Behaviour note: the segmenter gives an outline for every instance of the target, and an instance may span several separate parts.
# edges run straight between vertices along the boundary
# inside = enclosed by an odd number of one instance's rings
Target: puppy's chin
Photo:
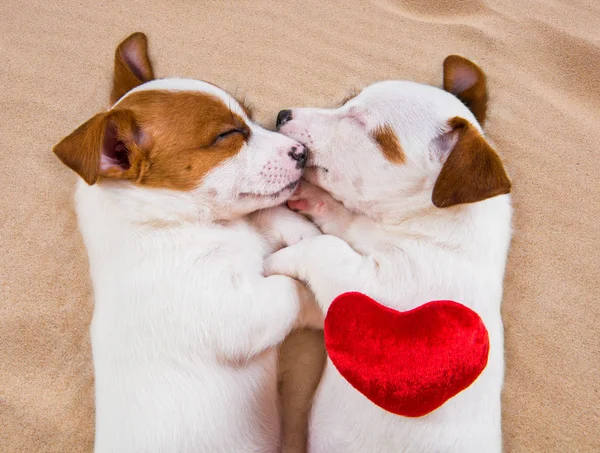
[[[272,207],[285,203],[291,196],[296,189],[300,181],[300,178],[291,182],[279,190],[274,192],[261,192],[257,190],[256,192],[240,192],[231,206],[229,218],[243,216],[262,209],[266,209]]]
[[[238,195],[238,199],[249,199],[247,198],[255,199],[276,200],[282,197],[289,197],[293,192],[297,186],[301,178],[302,177],[298,177],[298,178],[290,182],[278,190],[273,191],[256,189],[255,191],[241,192]]]

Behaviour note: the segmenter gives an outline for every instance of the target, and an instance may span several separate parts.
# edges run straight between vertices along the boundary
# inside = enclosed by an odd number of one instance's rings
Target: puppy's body
[[[449,299],[458,301],[479,313],[489,333],[491,348],[487,367],[473,385],[427,416],[416,419],[403,418],[380,409],[351,387],[329,361],[315,399],[309,431],[311,452],[480,452],[500,452],[501,439],[500,420],[500,391],[503,380],[503,332],[499,309],[505,260],[510,237],[510,227],[506,219],[510,217],[511,208],[508,196],[501,196],[468,207],[461,215],[470,216],[469,224],[453,228],[446,219],[436,218],[435,214],[407,220],[402,226],[385,228],[374,225],[366,229],[368,221],[355,217],[340,230],[330,225],[323,227],[324,233],[338,236],[348,241],[349,247],[330,236],[315,238],[321,252],[305,258],[307,263],[322,262],[324,267],[312,272],[308,267],[303,270],[318,301],[330,301],[343,292],[355,290],[369,295],[385,305],[401,311],[412,309],[428,301]],[[365,244],[364,237],[377,242],[371,246]],[[484,249],[481,244],[490,245]]]
[[[116,52],[112,107],[89,120],[55,147],[58,157],[82,177],[76,192],[76,208],[81,230],[88,253],[95,300],[91,334],[96,390],[96,452],[257,452],[274,453],[280,450],[280,418],[277,399],[277,347],[293,327],[322,320],[305,288],[287,276],[263,276],[263,257],[277,247],[319,233],[315,226],[285,208],[271,208],[290,196],[303,172],[306,152],[298,142],[254,125],[244,107],[224,91],[208,83],[182,79],[153,80],[144,34],[134,34],[120,45]]]
[[[504,272],[511,234],[510,183],[496,154],[482,136],[479,122],[485,118],[485,75],[469,61],[452,57],[444,64],[449,88],[476,112],[477,117],[449,92],[409,82],[383,82],[371,86],[337,110],[297,109],[279,114],[280,131],[305,143],[312,151],[305,178],[331,193],[335,199],[318,187],[305,183],[290,206],[310,216],[325,234],[279,251],[269,259],[269,270],[306,280],[325,311],[338,294],[358,290],[397,310],[406,311],[433,300],[453,299],[478,312],[489,332],[491,348],[487,367],[472,385],[433,412],[419,419],[397,416],[377,407],[348,384],[329,360],[312,408],[309,430],[310,453],[400,453],[496,453],[501,451],[501,416],[500,395],[503,379],[503,330],[500,312]]]
[[[131,186],[126,190],[106,183],[94,187],[81,182],[77,191],[77,209],[80,226],[88,252],[95,297],[95,307],[91,331],[96,385],[96,451],[149,451],[278,452],[280,430],[276,394],[276,347],[295,324],[300,304],[293,296],[298,290],[292,282],[283,277],[262,278],[263,257],[274,248],[246,219],[220,224],[186,222],[163,224],[163,209],[174,202],[170,193],[147,195]]]

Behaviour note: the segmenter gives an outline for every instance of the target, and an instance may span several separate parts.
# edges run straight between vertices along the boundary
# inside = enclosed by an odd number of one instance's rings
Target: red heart
[[[473,383],[486,366],[489,352],[489,340],[487,331],[480,317],[472,310],[459,303],[451,301],[433,301],[406,312],[399,312],[384,306],[360,293],[352,292],[339,295],[330,306],[325,321],[325,341],[329,357],[342,376],[356,389],[377,405],[390,412],[409,417],[419,417],[431,412]]]

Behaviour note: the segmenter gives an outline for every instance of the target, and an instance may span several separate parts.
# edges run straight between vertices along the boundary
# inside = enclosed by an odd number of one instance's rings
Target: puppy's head
[[[109,180],[150,188],[168,189],[187,193],[197,202],[207,206],[222,218],[229,218],[281,203],[292,193],[303,172],[308,154],[304,146],[292,139],[264,129],[253,123],[249,109],[220,88],[206,82],[184,79],[154,79],[153,69],[148,56],[146,36],[136,32],[119,45],[116,51],[113,85],[110,97],[111,108],[94,116],[55,146],[53,151],[61,161],[75,171],[90,185]]]
[[[371,85],[336,109],[322,109],[302,108],[281,111],[278,116],[277,125],[279,131],[305,144],[311,150],[305,178],[324,188],[351,209],[377,217],[393,216],[434,206],[440,208],[476,202],[510,192],[510,183],[499,157],[483,136],[481,126],[485,118],[487,100],[486,79],[484,73],[474,63],[459,56],[449,56],[444,63],[444,90],[430,86],[407,81],[386,81]]]

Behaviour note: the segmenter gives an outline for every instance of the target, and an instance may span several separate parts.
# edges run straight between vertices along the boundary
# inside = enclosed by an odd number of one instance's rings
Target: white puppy
[[[433,300],[453,299],[471,308],[481,316],[489,332],[491,347],[487,368],[471,386],[423,418],[405,418],[381,410],[348,384],[329,361],[314,401],[309,428],[309,452],[314,453],[492,453],[501,452],[501,389],[503,381],[503,328],[500,313],[504,272],[511,234],[510,182],[499,157],[484,137],[480,124],[485,120],[487,97],[485,75],[475,64],[459,56],[449,56],[444,63],[444,90],[408,81],[385,81],[370,86],[339,108],[331,110],[305,108],[281,111],[278,118],[279,131],[304,143],[311,150],[305,178],[315,186],[305,183],[289,206],[309,216],[326,233],[277,252],[267,261],[269,272],[289,275],[307,282],[325,312],[336,296],[348,291],[360,291],[397,310],[404,311]]]
[[[76,192],[76,211],[89,258],[95,301],[91,331],[96,391],[96,452],[257,452],[274,453],[280,450],[280,415],[278,410],[276,347],[295,326],[322,322],[322,315],[304,286],[286,276],[263,277],[263,258],[278,244],[289,244],[320,232],[308,220],[284,208],[249,214],[284,202],[302,177],[307,150],[296,141],[260,127],[251,121],[248,110],[220,88],[206,82],[178,79],[155,80],[147,52],[146,36],[137,32],[117,47],[110,109],[93,117],[56,145],[54,153],[82,177]]]

